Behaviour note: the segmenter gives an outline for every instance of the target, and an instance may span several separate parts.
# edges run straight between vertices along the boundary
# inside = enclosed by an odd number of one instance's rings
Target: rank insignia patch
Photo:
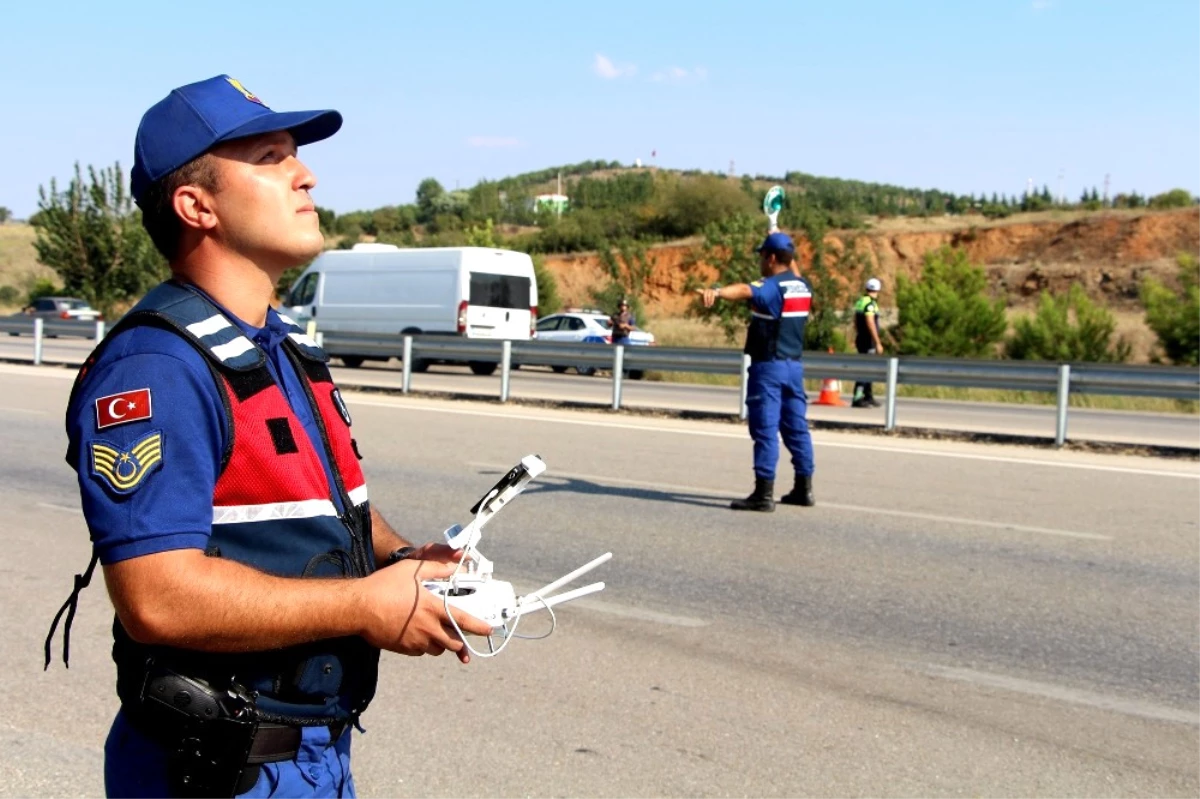
[[[162,431],[154,431],[134,442],[126,451],[109,442],[98,440],[91,442],[91,472],[103,480],[111,490],[120,495],[130,494],[139,487],[151,473],[160,468],[163,462]]]

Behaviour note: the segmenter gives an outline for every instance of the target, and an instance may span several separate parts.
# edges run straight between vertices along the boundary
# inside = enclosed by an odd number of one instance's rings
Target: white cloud
[[[467,138],[466,142],[470,147],[483,148],[502,148],[519,146],[522,143],[516,137],[503,137],[475,135]]]
[[[631,64],[623,64],[617,65],[610,59],[602,54],[596,53],[593,65],[593,70],[595,74],[604,79],[609,80],[624,77],[631,77],[636,74],[636,66]]]
[[[691,80],[702,81],[706,79],[708,75],[708,70],[702,66],[698,66],[691,70],[674,65],[662,70],[655,72],[650,79],[655,82],[665,82],[676,83]]]

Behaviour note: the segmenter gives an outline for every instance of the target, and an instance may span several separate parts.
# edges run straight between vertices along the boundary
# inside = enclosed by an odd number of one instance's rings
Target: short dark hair
[[[173,203],[174,194],[182,186],[193,185],[210,192],[216,191],[218,183],[215,161],[206,153],[194,159],[149,185],[146,189],[139,205],[142,212],[142,223],[158,251],[170,262],[177,256],[182,235],[182,223],[175,211]]]
[[[790,250],[772,249],[765,249],[761,251],[765,255],[773,255],[777,263],[788,267],[793,261],[795,256],[794,251]]]

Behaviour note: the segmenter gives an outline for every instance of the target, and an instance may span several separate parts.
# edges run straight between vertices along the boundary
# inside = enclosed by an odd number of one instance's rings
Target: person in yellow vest
[[[882,353],[883,349],[879,334],[878,311],[878,295],[882,287],[881,280],[871,277],[865,284],[864,294],[857,300],[854,310],[856,351],[861,354],[869,354]],[[879,407],[879,403],[873,398],[873,387],[871,382],[855,382],[852,406],[857,408],[866,407]]]

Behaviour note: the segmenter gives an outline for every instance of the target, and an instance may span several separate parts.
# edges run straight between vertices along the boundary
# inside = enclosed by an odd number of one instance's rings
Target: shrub
[[[1181,292],[1173,291],[1152,278],[1145,280],[1141,289],[1141,296],[1145,311],[1146,324],[1155,332],[1160,346],[1168,360],[1179,365],[1200,365],[1200,263],[1194,255],[1184,254],[1178,258],[1179,279],[1181,286]]]
[[[1013,359],[1067,362],[1125,362],[1130,355],[1131,345],[1124,338],[1113,339],[1116,324],[1112,314],[1089,299],[1081,286],[1074,284],[1066,295],[1042,294],[1036,314],[1032,317],[1020,319],[1014,325],[1014,333],[1007,343],[1006,355]]]
[[[915,282],[901,275],[897,277],[896,297],[900,321],[888,331],[900,355],[911,355],[969,357],[988,357],[994,355],[996,344],[1002,340],[1007,328],[1004,300],[989,301],[985,295],[986,280],[983,270],[970,264],[964,250],[944,247],[925,254],[923,275]]]

